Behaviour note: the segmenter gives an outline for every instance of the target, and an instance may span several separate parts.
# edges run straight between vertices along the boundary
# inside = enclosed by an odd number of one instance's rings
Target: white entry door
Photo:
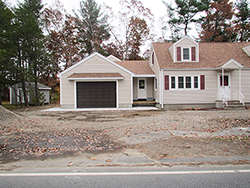
[[[231,90],[230,79],[230,75],[224,75],[224,79],[222,79],[222,75],[220,73],[219,78],[219,82],[218,86],[219,84],[218,93],[218,99],[221,100],[231,100]]]
[[[146,83],[146,79],[144,78],[138,78],[138,99],[147,99],[147,92]]]

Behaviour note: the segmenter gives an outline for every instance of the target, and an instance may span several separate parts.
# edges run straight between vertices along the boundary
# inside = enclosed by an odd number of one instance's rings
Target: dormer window
[[[196,47],[177,47],[177,61],[196,61]]]
[[[189,53],[189,48],[183,48],[183,60],[189,60],[190,58],[190,53],[189,55],[190,51]]]

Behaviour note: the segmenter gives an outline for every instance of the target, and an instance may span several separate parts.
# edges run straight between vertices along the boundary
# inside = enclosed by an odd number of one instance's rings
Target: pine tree
[[[15,31],[13,23],[14,15],[13,13],[6,5],[2,0],[0,0],[0,13],[1,11],[0,18],[0,105],[2,105],[1,97],[4,87],[14,84],[16,82],[16,78],[13,77],[14,73],[14,63],[13,58],[15,55],[16,49],[13,42],[14,42],[14,33]]]
[[[236,16],[237,18],[235,22],[236,24],[236,29],[238,34],[237,39],[241,42],[248,42],[250,39],[250,5],[248,0],[238,0],[235,5],[238,12],[237,11]]]
[[[210,7],[204,20],[202,24],[202,30],[200,35],[201,41],[208,42],[231,42],[236,40],[237,35],[236,31],[232,25],[232,19],[234,14],[233,5],[229,0],[213,0],[215,1],[210,4]]]
[[[102,47],[102,43],[110,38],[110,32],[109,34],[110,29],[108,24],[107,23],[107,15],[103,14],[101,11],[101,7],[94,1],[96,0],[82,0],[80,3],[80,11],[79,9],[80,16],[76,15],[79,18],[78,27],[80,35],[79,41],[82,45],[83,53],[87,53],[89,55],[93,53],[94,52],[98,52],[102,53],[103,51]]]
[[[199,20],[200,16],[196,17],[198,13],[202,12],[208,9],[210,0],[175,0],[175,7],[170,4],[168,4],[164,1],[163,1],[165,5],[167,8],[168,15],[170,19],[169,19],[168,23],[170,26],[171,33],[173,41],[174,40],[178,40],[181,36],[182,38],[182,34],[179,33],[184,30],[184,35],[187,35],[189,30],[190,30],[189,25],[192,23],[197,23]]]
[[[41,0],[26,0],[22,3],[19,3],[18,7],[15,9],[15,13],[16,21],[15,23],[18,29],[16,35],[16,39],[17,43],[16,43],[18,50],[17,61],[17,65],[19,69],[19,73],[22,85],[22,89],[24,94],[25,105],[28,106],[28,102],[27,91],[25,82],[28,81],[30,82],[33,81],[35,82],[35,104],[39,105],[38,81],[39,77],[43,70],[44,64],[46,63],[45,59],[44,42],[44,38],[41,27],[42,24],[40,19],[41,13],[43,6]]]

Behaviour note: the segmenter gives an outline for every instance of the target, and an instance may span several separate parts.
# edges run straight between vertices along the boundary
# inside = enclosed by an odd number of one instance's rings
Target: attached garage
[[[131,108],[133,101],[133,90],[132,83],[134,74],[127,69],[113,61],[114,60],[120,61],[114,58],[110,60],[98,53],[94,53],[79,62],[65,70],[59,75],[60,79],[60,100],[61,108],[65,109],[88,108]]]
[[[117,103],[116,96],[116,82],[112,81],[108,82],[78,82],[76,83],[77,91],[77,108],[116,108]]]

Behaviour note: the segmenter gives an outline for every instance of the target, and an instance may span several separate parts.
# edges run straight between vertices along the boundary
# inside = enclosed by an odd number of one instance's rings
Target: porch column
[[[222,68],[222,87],[224,87],[224,68]]]

